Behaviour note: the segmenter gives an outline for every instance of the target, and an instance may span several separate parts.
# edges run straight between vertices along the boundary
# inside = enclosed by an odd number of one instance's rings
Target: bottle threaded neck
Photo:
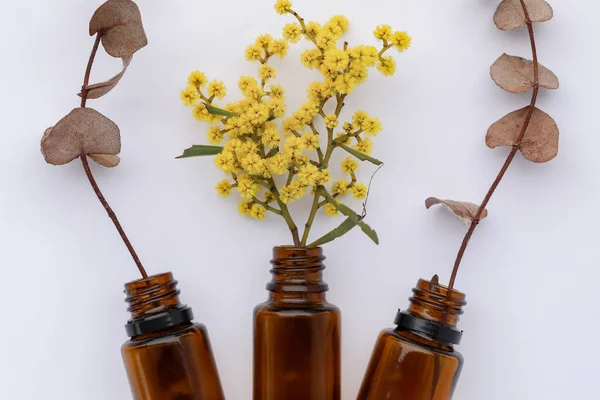
[[[152,276],[125,284],[126,301],[129,305],[127,310],[131,313],[131,317],[127,323],[126,328],[128,334],[133,337],[142,334],[155,332],[175,325],[192,322],[193,316],[190,308],[180,303],[179,298],[180,291],[177,287],[177,281],[173,278],[173,274],[169,272]]]
[[[420,279],[413,291],[413,296],[409,298],[410,302],[408,309],[397,313],[395,322],[400,330],[408,330],[424,334],[444,344],[451,345],[460,343],[462,332],[456,328],[460,316],[463,312],[462,308],[466,303],[464,294],[454,290],[450,290],[445,286],[439,284],[435,276],[431,281]]]
[[[326,268],[323,264],[324,257],[322,248],[308,248],[282,246],[273,248],[273,256],[271,263],[273,267],[270,271],[272,274],[272,280],[267,285],[268,290],[275,293],[287,292],[294,293],[322,293],[328,291],[328,285],[322,280],[322,271]]]

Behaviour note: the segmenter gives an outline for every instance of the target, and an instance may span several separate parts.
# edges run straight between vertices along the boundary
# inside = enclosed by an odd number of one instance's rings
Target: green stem
[[[270,190],[273,194],[280,208],[281,214],[288,226],[291,232],[295,246],[301,246],[298,229],[293,220],[290,214],[286,204],[281,200],[280,196],[273,178],[269,178],[268,181],[270,185]]]
[[[316,188],[312,206],[304,231],[301,244],[302,246],[306,246],[307,240],[318,209],[319,209],[320,189]]]
[[[267,203],[265,201],[261,201],[261,200],[255,197],[253,198],[253,202],[262,205],[266,209],[278,215],[282,215],[282,214],[281,210],[279,210],[271,206]]]

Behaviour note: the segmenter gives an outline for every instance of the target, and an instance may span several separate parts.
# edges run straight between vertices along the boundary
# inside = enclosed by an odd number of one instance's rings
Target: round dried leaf
[[[461,202],[450,200],[441,200],[435,197],[431,197],[426,200],[425,204],[427,209],[435,205],[439,204],[443,206],[459,219],[463,224],[470,225],[476,216],[479,206],[473,203],[467,202]],[[480,218],[480,220],[486,218],[488,214],[487,209],[484,209]]]
[[[135,22],[142,22],[140,11],[136,3],[130,0],[108,0],[96,10],[90,21],[89,30],[90,37],[96,33],[113,27],[119,25],[123,25]]]
[[[527,129],[519,148],[525,158],[536,163],[541,163],[549,161],[556,157],[558,153],[559,135],[559,130],[556,123],[549,115],[535,107]],[[492,125],[489,129],[486,135],[486,145],[491,148],[499,146],[512,146],[516,144],[530,107],[529,106],[513,112],[507,115]]]
[[[131,57],[127,58],[123,58],[123,67],[121,72],[112,78],[106,81],[100,83],[94,84],[87,86],[87,99],[95,99],[99,98],[103,96],[112,90],[119,82],[124,75],[132,59]],[[81,96],[83,94],[81,92],[77,95]]]
[[[89,157],[97,163],[105,167],[110,168],[115,167],[120,163],[120,159],[119,157],[115,155],[105,154],[90,154]]]
[[[127,24],[115,26],[106,31],[102,37],[102,43],[107,53],[116,58],[129,58],[137,51],[147,45],[147,38],[141,22],[135,22]]]
[[[46,130],[41,141],[41,149],[45,159],[49,163],[55,165],[65,164],[84,154],[106,154],[115,155],[119,153],[121,148],[119,128],[115,123],[98,112],[90,108],[77,108],[57,123],[55,127]]]
[[[503,0],[498,7],[494,17],[494,22],[500,30],[508,31],[527,24],[527,20],[520,0]],[[553,16],[553,9],[545,0],[523,0],[527,9],[529,17],[532,22],[544,22],[550,20]]]
[[[497,85],[506,90],[512,93],[517,93],[526,91],[534,87],[535,78],[534,80],[533,62],[520,57],[504,54],[495,61],[490,70],[491,76]],[[557,77],[551,70],[539,64],[538,72],[539,86],[548,89],[557,89],[560,85]]]

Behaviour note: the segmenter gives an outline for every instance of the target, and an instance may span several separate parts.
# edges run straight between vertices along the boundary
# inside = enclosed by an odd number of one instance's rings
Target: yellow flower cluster
[[[315,212],[322,207],[326,215],[338,215],[340,211],[337,199],[349,193],[357,200],[366,199],[368,189],[366,185],[357,182],[358,159],[381,163],[370,157],[374,145],[368,136],[375,136],[382,130],[381,121],[363,111],[356,111],[348,122],[341,121],[341,113],[347,98],[358,85],[366,81],[369,69],[375,67],[385,76],[393,75],[397,65],[392,57],[383,55],[392,47],[402,52],[410,46],[411,38],[404,32],[395,32],[389,25],[379,25],[374,32],[375,38],[381,42],[381,46],[359,45],[350,48],[346,42],[338,47],[338,41],[349,28],[349,20],[339,14],[323,24],[311,21],[307,22],[294,11],[290,0],[277,0],[275,6],[277,13],[293,15],[297,21],[284,25],[281,39],[277,39],[268,34],[260,35],[245,51],[246,60],[258,63],[257,78],[242,75],[237,85],[243,96],[240,100],[220,106],[214,102],[226,97],[227,89],[222,81],[208,79],[204,73],[196,70],[189,75],[187,87],[180,93],[184,105],[192,107],[195,118],[211,125],[207,132],[207,140],[213,146],[222,146],[214,158],[215,165],[230,177],[217,184],[216,189],[220,196],[227,197],[236,189],[242,200],[238,207],[240,214],[260,220],[264,219],[268,211],[283,216],[294,235],[295,244],[305,245]],[[269,61],[274,55],[283,58],[287,55],[290,43],[295,43],[304,38],[315,46],[301,54],[301,63],[308,68],[319,71],[323,79],[311,83],[307,90],[307,100],[284,119],[286,108],[283,87],[272,82],[278,74]],[[313,196],[313,205],[305,233],[300,241],[288,208],[289,203],[302,198],[308,194]],[[332,152],[337,149],[348,152],[341,165],[342,171],[350,176],[350,180],[338,180],[329,187],[331,176],[329,169]],[[319,133],[319,124],[326,128]],[[335,132],[340,125],[343,131]]]

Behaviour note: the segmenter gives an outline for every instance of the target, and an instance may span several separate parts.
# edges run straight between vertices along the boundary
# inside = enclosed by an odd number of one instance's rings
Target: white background
[[[127,318],[121,285],[137,277],[134,264],[92,191],[78,161],[62,167],[47,166],[39,152],[41,134],[74,107],[93,39],[87,36],[87,22],[100,1],[60,0],[3,1],[0,30],[2,137],[0,149],[0,267],[2,271],[0,343],[0,399],[86,400],[131,398],[119,351]],[[385,131],[375,139],[374,156],[387,161],[374,185],[367,221],[380,232],[381,245],[377,248],[358,230],[326,246],[329,299],[343,311],[343,399],[355,397],[379,330],[391,326],[397,308],[403,308],[417,279],[438,273],[445,282],[466,228],[441,209],[427,211],[422,202],[429,196],[480,202],[504,160],[509,149],[487,150],[483,139],[488,126],[505,114],[528,104],[530,94],[512,95],[499,89],[489,78],[489,66],[503,53],[531,57],[526,30],[497,31],[491,19],[499,0],[408,1],[296,0],[294,8],[308,19],[323,21],[340,12],[350,19],[349,44],[375,44],[371,31],[382,22],[407,31],[415,38],[411,50],[397,57],[398,75],[385,79],[376,71],[347,101],[348,112],[362,108],[381,118]],[[538,106],[553,116],[561,129],[560,155],[549,164],[533,165],[518,155],[489,206],[490,217],[477,229],[456,285],[469,299],[460,326],[465,332],[460,349],[466,360],[455,400],[588,399],[597,397],[600,314],[597,297],[600,183],[598,89],[597,2],[554,0],[555,19],[535,26],[541,62],[560,76],[561,90],[541,93]],[[137,54],[122,83],[110,95],[89,104],[120,124],[123,143],[121,166],[110,171],[93,164],[94,174],[151,274],[171,270],[180,282],[183,301],[193,306],[198,321],[208,325],[227,399],[247,400],[251,392],[252,308],[265,299],[271,246],[290,243],[284,222],[272,216],[263,224],[238,216],[236,198],[221,200],[212,188],[223,176],[210,159],[174,160],[186,146],[205,143],[205,129],[178,100],[189,72],[197,68],[229,84],[231,101],[239,97],[235,85],[240,75],[254,74],[256,66],[244,61],[244,49],[261,32],[277,35],[291,17],[276,15],[272,0],[232,1],[139,1],[150,44]],[[298,64],[305,42],[294,46],[285,62],[276,62],[292,108],[303,102],[305,86],[316,76]],[[110,77],[121,64],[101,51],[92,81]],[[334,221],[321,216],[315,235],[333,227]],[[309,204],[296,204],[296,215],[305,218]],[[365,180],[373,170],[365,164],[359,175]]]

